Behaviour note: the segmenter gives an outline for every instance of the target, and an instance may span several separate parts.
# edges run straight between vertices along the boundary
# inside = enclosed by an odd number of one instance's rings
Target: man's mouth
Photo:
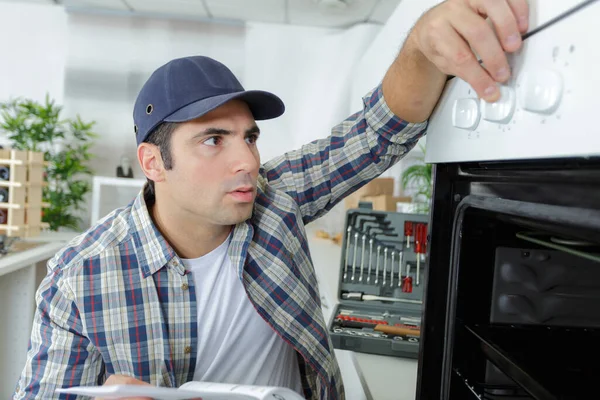
[[[251,186],[243,186],[245,187],[240,187],[228,193],[230,195],[238,202],[243,203],[248,203],[253,201],[254,193],[254,188]]]

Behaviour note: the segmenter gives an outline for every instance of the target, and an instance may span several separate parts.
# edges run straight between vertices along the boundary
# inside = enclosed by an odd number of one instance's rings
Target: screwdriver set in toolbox
[[[335,348],[373,354],[413,358],[417,358],[420,336],[421,316],[425,270],[427,266],[426,254],[429,216],[424,214],[410,214],[360,209],[347,210],[342,245],[339,302],[328,325]]]

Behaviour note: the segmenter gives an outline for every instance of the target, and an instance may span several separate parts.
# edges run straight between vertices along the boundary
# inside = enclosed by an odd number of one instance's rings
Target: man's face
[[[260,163],[260,158],[256,143],[260,132],[246,103],[238,100],[229,102],[198,119],[183,123],[175,129],[171,137],[172,169],[165,171],[164,180],[156,185],[158,201],[165,200],[167,206],[177,207],[173,214],[178,215],[206,226],[234,225],[247,219],[251,216],[256,193],[256,186]]]

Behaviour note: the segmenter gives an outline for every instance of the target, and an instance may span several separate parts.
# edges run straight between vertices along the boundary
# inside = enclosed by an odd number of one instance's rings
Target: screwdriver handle
[[[376,331],[382,332],[388,334],[398,335],[403,336],[415,336],[420,337],[420,329],[413,329],[393,326],[387,325],[376,325],[374,329]]]
[[[427,225],[423,223],[418,223],[420,224],[416,224],[415,231],[415,253],[420,254],[426,254],[427,229]]]
[[[408,276],[404,277],[406,278],[403,278],[402,292],[407,293],[412,293],[412,277]]]

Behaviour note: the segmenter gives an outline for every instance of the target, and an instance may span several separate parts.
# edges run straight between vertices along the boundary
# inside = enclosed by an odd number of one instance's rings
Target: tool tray
[[[417,358],[419,346],[424,279],[424,271],[427,266],[425,258],[429,215],[378,211],[358,208],[347,210],[342,246],[340,279],[338,297],[338,302],[329,322],[328,327],[335,348],[365,353],[412,358]],[[368,295],[390,298],[400,301],[374,300],[366,300]],[[412,292],[402,291],[408,289],[407,285],[412,278]],[[417,259],[419,255],[419,277],[417,283]],[[422,254],[417,254],[414,249],[417,244]],[[419,239],[415,242],[417,227]],[[408,246],[406,234],[410,234]]]

